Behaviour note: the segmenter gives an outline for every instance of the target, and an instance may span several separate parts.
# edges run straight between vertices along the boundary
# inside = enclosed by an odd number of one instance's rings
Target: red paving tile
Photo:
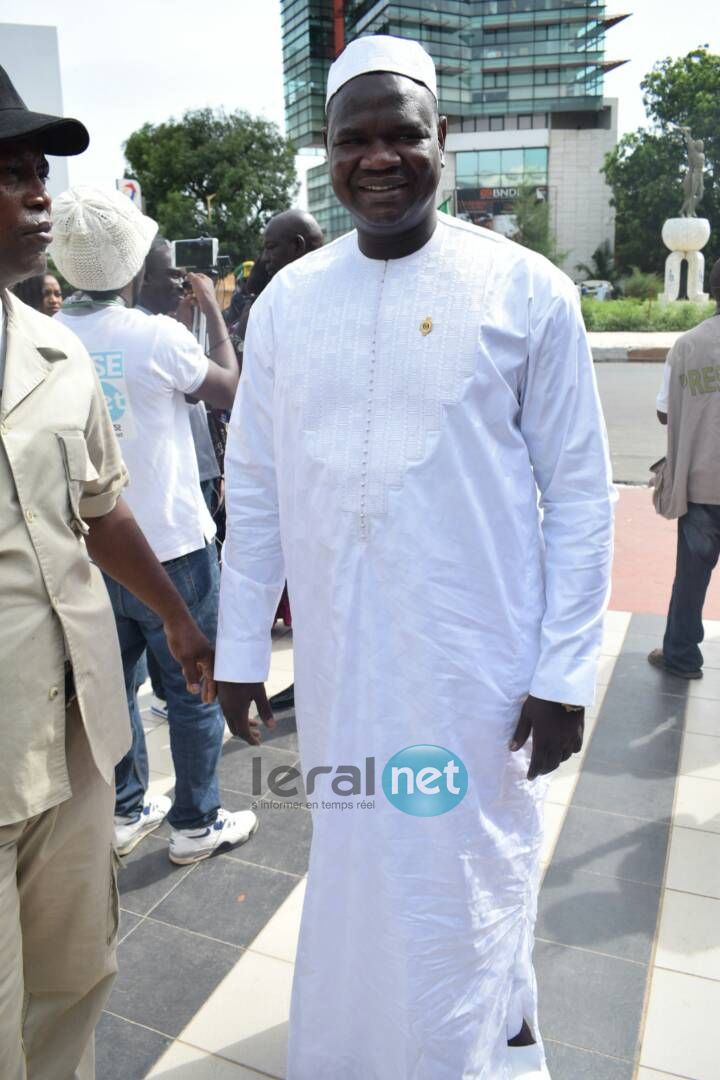
[[[612,610],[666,614],[674,576],[677,522],[666,520],[655,513],[649,488],[621,488],[616,514],[615,553],[613,572],[613,585],[610,606]],[[703,616],[708,619],[720,619],[720,566],[711,580]]]

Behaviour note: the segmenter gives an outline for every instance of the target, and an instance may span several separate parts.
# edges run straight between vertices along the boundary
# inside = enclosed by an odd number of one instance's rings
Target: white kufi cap
[[[358,37],[348,45],[331,66],[328,77],[326,107],[332,97],[346,83],[359,76],[371,73],[387,72],[407,77],[426,86],[437,100],[437,84],[434,61],[417,41],[386,35]]]
[[[157,223],[142,213],[127,196],[118,191],[106,191],[88,186],[77,186],[66,191],[52,202],[53,239],[49,251],[60,272],[75,288],[91,291],[110,291],[122,288],[132,281],[141,268],[158,229]]]

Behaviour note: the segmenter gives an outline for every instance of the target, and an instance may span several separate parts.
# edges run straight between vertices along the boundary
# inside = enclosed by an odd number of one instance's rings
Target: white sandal
[[[511,1075],[514,1080],[551,1080],[547,1066],[542,1063],[542,1057],[539,1047],[535,1044],[531,1045],[518,1047],[514,1046],[508,1047],[508,1057],[512,1070]]]

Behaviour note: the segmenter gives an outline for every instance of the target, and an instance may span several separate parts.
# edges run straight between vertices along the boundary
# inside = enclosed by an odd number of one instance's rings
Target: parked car
[[[608,300],[613,298],[614,288],[611,282],[602,280],[594,280],[593,279],[580,282],[579,287],[581,296],[601,300]]]

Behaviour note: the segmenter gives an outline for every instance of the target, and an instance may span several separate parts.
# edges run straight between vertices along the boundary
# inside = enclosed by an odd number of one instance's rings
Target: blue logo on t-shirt
[[[134,438],[137,434],[125,376],[125,358],[122,350],[112,351],[93,351],[91,354],[106,402],[115,433],[119,439]]]
[[[121,387],[107,381],[101,379],[101,385],[106,401],[111,420],[115,423],[119,422],[125,413],[127,404],[125,395]]]

